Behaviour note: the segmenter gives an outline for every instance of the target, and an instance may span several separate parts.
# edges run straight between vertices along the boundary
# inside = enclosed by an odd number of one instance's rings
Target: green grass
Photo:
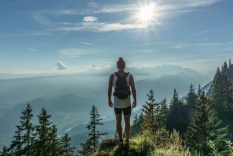
[[[188,149],[185,149],[181,144],[180,139],[178,134],[172,134],[168,139],[166,144],[155,145],[155,143],[154,142],[150,140],[146,140],[143,136],[139,136],[130,140],[130,145],[129,149],[123,148],[118,146],[116,141],[113,139],[105,140],[101,145],[97,152],[96,152],[91,156],[189,156],[191,155]]]
[[[119,147],[115,141],[113,140],[108,140],[108,142],[104,143],[99,149],[93,156],[145,156],[148,154],[144,152],[146,151],[141,150],[143,149],[142,144],[140,140],[138,139],[131,139],[130,145],[129,148],[123,147]]]

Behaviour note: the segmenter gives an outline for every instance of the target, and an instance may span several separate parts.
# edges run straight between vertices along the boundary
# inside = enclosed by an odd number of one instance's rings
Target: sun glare
[[[153,20],[154,16],[155,5],[156,4],[152,3],[148,5],[146,5],[139,7],[138,16],[139,21],[143,23],[147,23],[146,24],[151,22]]]

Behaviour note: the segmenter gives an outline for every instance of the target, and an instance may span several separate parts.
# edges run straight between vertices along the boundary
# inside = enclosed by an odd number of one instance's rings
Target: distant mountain
[[[32,100],[40,97],[45,98],[54,98],[60,95],[72,93],[84,97],[89,97],[89,93],[93,91],[98,91],[107,88],[108,81],[110,74],[116,71],[116,67],[112,67],[101,70],[89,71],[89,72],[70,75],[65,75],[43,76],[39,76],[28,78],[22,78],[8,79],[0,80],[0,100],[1,98],[0,108],[14,105],[19,102]],[[167,75],[180,75],[180,73],[184,73],[200,81],[199,83],[205,83],[210,80],[205,76],[191,69],[187,68],[182,68],[181,66],[173,65],[160,65],[162,66],[150,67],[143,67],[139,68],[133,67],[126,68],[126,72],[127,71],[134,75],[135,81],[147,79],[153,79],[158,78]]]
[[[18,74],[4,73],[0,73],[0,79],[11,79],[22,78],[26,78],[34,76],[31,74]]]
[[[176,88],[180,96],[181,97],[185,95],[188,91],[190,85],[193,84],[196,88],[200,83],[202,86],[203,81],[200,80],[195,77],[182,73],[178,74],[180,75],[165,75],[154,80],[141,80],[136,83],[136,87],[141,89],[137,90],[137,91],[139,95],[144,95],[144,97],[142,98],[146,99],[146,95],[149,91],[149,89],[153,89],[154,91],[156,100],[161,100],[165,98],[167,98],[167,100],[170,100],[173,94],[173,90]]]
[[[18,79],[0,80],[0,97],[1,101],[0,104],[0,108],[5,107],[9,107],[14,106],[18,103],[23,102],[21,101],[27,102],[34,99],[39,98],[45,98],[49,99],[54,98],[61,95],[72,93],[80,96],[81,97],[90,97],[89,93],[92,91],[99,90],[99,88],[106,88],[107,84],[103,83],[107,80],[102,77],[96,77],[98,76],[93,77],[87,76],[71,75],[73,76],[50,76],[38,77]]]
[[[166,75],[176,75],[182,73],[184,73],[188,75],[196,77],[201,78],[200,81],[206,81],[210,79],[206,76],[192,69],[188,68],[184,68],[178,65],[168,64],[163,64],[165,65],[160,65],[152,67],[128,67],[124,70],[128,72],[129,72],[137,77],[142,77],[142,79],[147,78],[157,78]],[[117,70],[115,66],[111,66],[111,67],[103,69],[98,71],[94,70],[88,74],[92,74],[92,72],[99,75],[108,76],[112,73],[116,72],[116,70]]]
[[[85,122],[89,121],[89,109],[90,111],[92,105],[98,103],[99,99],[83,98],[77,96],[72,94],[66,94],[68,95],[63,95],[56,98],[50,100],[42,98],[35,99],[31,101],[29,101],[32,107],[34,116],[33,121],[34,125],[38,123],[37,114],[38,116],[41,112],[42,107],[46,108],[47,112],[52,115],[51,120],[53,123],[57,125],[59,132],[58,131],[59,136],[64,134],[67,127],[73,127],[74,125],[78,125]],[[5,125],[0,127],[0,138],[4,138],[9,140],[13,135],[16,129],[15,126],[19,124],[19,122],[22,110],[26,108],[26,103],[21,103],[16,106],[16,107],[5,109],[2,113],[0,117],[0,121],[1,125]],[[101,111],[106,111],[107,107],[106,108],[102,108],[103,110]],[[2,143],[0,140],[0,147]]]
[[[15,125],[19,123],[19,117],[23,109],[25,109],[27,103],[30,102],[33,110],[34,118],[33,122],[37,125],[37,116],[44,106],[50,115],[52,115],[51,121],[57,125],[58,129],[58,134],[62,135],[67,132],[74,136],[82,134],[85,130],[85,125],[89,120],[89,115],[92,105],[96,105],[101,116],[103,117],[107,127],[103,126],[109,131],[109,135],[113,133],[115,128],[114,118],[114,110],[107,105],[107,91],[109,75],[115,71],[115,67],[101,72],[91,72],[81,75],[77,74],[71,75],[43,76],[28,78],[21,78],[0,80],[0,124],[5,126],[0,126],[0,146],[5,145],[6,140],[10,140],[15,131]],[[191,84],[198,86],[198,84],[204,84],[209,81],[205,76],[193,70],[173,65],[164,65],[162,66],[147,68],[127,68],[134,76],[137,93],[138,106],[133,110],[135,114],[139,114],[142,106],[147,99],[147,95],[150,89],[154,89],[156,101],[158,101],[167,98],[168,102],[172,96],[174,87],[180,93],[180,97],[187,93],[190,85]]]

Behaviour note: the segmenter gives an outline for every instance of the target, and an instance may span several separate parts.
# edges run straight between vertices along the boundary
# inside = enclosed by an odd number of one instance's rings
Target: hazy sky
[[[76,72],[92,68],[104,68],[114,64],[119,56],[125,57],[128,66],[153,66],[163,64],[172,63],[191,68],[201,72],[205,72],[215,71],[217,66],[222,65],[223,61],[233,58],[233,0],[156,0],[152,1],[120,0],[0,0],[0,73],[17,73],[70,72]]]

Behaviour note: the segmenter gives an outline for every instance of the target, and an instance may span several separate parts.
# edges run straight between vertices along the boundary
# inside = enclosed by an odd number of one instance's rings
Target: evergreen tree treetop
[[[179,101],[179,98],[178,93],[176,89],[174,89],[173,96],[171,100],[170,104],[175,103]]]
[[[100,114],[99,114],[96,106],[94,104],[90,113],[90,120],[86,128],[89,130],[88,137],[89,135],[89,137],[85,143],[81,143],[81,145],[83,149],[78,151],[81,155],[88,156],[92,154],[96,151],[99,146],[99,140],[98,140],[101,135],[105,135],[107,133],[100,133],[97,129],[97,125],[103,125],[102,121],[101,123],[102,118],[100,118]]]
[[[144,115],[143,114],[144,119],[143,126],[146,131],[146,129],[150,131],[151,131],[155,125],[155,110],[156,102],[155,104],[154,93],[152,89],[151,91],[150,89],[149,94],[147,94],[148,101],[147,99],[146,104],[143,105],[142,111]]]
[[[232,116],[233,108],[233,88],[231,80],[230,81],[226,75],[223,75],[218,77],[213,85],[212,94],[212,100],[214,108],[219,112],[219,115],[223,116],[227,115],[231,118],[233,118]]]
[[[71,147],[71,142],[70,144],[71,140],[71,136],[70,138],[67,133],[60,139],[61,141],[61,153],[64,155],[71,155],[74,151],[75,148],[73,147]]]
[[[222,66],[221,71],[223,74],[227,74],[228,66],[226,60]]]

